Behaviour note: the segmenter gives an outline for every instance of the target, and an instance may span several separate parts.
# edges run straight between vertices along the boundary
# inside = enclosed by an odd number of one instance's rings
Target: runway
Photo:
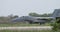
[[[0,27],[0,30],[9,30],[7,29],[12,30],[51,30],[52,28],[52,26],[31,26],[29,27]]]

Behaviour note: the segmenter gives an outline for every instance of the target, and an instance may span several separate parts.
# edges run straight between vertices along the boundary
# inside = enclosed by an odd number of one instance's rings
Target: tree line
[[[53,15],[50,13],[46,14],[48,13],[41,14],[35,13],[29,13],[29,16],[40,17],[49,17]]]

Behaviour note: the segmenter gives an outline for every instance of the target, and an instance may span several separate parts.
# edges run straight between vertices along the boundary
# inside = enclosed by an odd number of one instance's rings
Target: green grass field
[[[17,23],[19,24],[0,24],[0,27],[11,27],[22,26],[41,26],[38,24],[21,24]]]
[[[9,23],[7,24],[0,24],[0,27],[14,27],[12,26],[16,27],[19,26],[17,27],[22,26],[50,26],[50,24],[46,24],[48,23],[44,24],[40,25],[41,24],[32,24],[22,23],[18,23],[12,24],[14,23]]]
[[[53,32],[49,30],[26,30],[28,31],[24,30],[26,31],[22,30],[0,30],[0,32]]]
[[[23,23],[25,24],[21,23],[17,23],[13,24],[14,23],[9,23],[7,24],[0,24],[0,27],[15,27],[19,26],[17,27],[22,26],[49,26],[51,25],[46,23],[46,24],[39,25],[41,24],[29,24]]]

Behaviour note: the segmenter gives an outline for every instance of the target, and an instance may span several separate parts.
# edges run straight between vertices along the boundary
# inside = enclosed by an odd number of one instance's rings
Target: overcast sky
[[[53,9],[59,9],[60,7],[60,0],[0,0],[0,16],[6,16],[12,14],[22,16],[26,16],[31,12],[35,12],[39,14],[47,13],[51,13],[55,10]]]

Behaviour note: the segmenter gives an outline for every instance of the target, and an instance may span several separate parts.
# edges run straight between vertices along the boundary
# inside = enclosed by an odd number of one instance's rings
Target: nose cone
[[[11,20],[13,21],[11,22],[22,22],[24,20],[21,18],[16,18]]]

